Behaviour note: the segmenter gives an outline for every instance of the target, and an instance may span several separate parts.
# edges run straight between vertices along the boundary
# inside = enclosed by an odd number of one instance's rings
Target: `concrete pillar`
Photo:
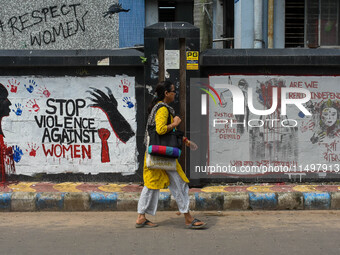
[[[263,8],[263,4],[262,0],[254,0],[254,48],[263,48],[263,37],[262,26]]]
[[[221,39],[221,35],[223,34],[223,10],[222,1],[220,0],[214,0],[213,5],[213,27],[213,39]],[[223,48],[223,41],[219,42],[217,42],[213,43],[213,48],[215,49],[219,49]]]
[[[268,36],[267,38],[268,32],[268,0],[264,0],[263,3],[263,14],[262,19],[263,39],[264,43],[263,47],[265,48],[268,48]]]
[[[239,0],[235,1],[235,5],[234,32],[235,48],[253,48],[254,44],[254,1]]]
[[[149,1],[145,1],[145,19],[146,27],[152,25],[156,23],[158,23],[159,18],[158,15],[158,0],[147,0]]]
[[[274,39],[273,37],[274,48],[284,48],[285,46],[285,0],[281,0],[283,1],[274,1]]]
[[[273,26],[274,20],[274,0],[269,0],[268,5],[268,48],[273,48],[274,46],[273,40],[274,32],[274,24]]]
[[[207,49],[212,48],[213,28],[213,2],[209,0],[195,0],[194,3],[194,25],[200,28],[200,40],[201,50],[203,51]]]

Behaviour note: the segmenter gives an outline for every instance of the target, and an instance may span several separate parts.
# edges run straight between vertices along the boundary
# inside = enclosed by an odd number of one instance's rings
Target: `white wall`
[[[77,77],[56,77],[26,76],[6,77],[0,77],[0,82],[5,85],[9,93],[8,98],[11,102],[10,115],[2,118],[2,127],[4,135],[4,140],[8,147],[13,147],[17,153],[15,167],[17,174],[31,175],[37,173],[89,173],[96,174],[102,172],[132,174],[137,170],[136,129],[137,129],[136,116],[135,81],[134,77],[123,76],[109,77],[102,76],[81,78]],[[115,123],[115,119],[121,118],[125,120],[132,130],[133,134],[124,142],[118,131],[120,123]],[[94,108],[89,106],[95,102],[90,99],[99,95],[99,91],[95,92],[93,87],[105,93],[107,110],[104,106]],[[105,128],[110,135],[107,141],[108,155],[102,155],[107,151],[99,136],[98,130]],[[82,139],[75,140],[73,131],[83,135]],[[85,120],[81,129],[75,122]],[[113,96],[117,102],[118,106],[115,112]],[[112,91],[111,100],[107,88]],[[113,114],[114,118],[110,119],[110,110]],[[64,140],[60,141],[60,135],[64,135]],[[66,100],[62,104],[59,100]],[[75,108],[75,104],[79,106]]]
[[[223,76],[210,76],[209,85],[228,83],[237,86],[246,82],[253,92],[253,102],[255,109],[261,110],[268,109],[271,105],[270,93],[266,99],[265,91],[271,91],[271,86],[307,88],[311,93],[311,102],[305,106],[312,115],[306,116],[294,105],[287,105],[287,115],[283,116],[279,110],[270,115],[264,116],[259,116],[247,111],[247,102],[245,106],[245,115],[233,116],[233,101],[237,100],[227,89],[216,89],[222,99],[223,106],[216,106],[213,101],[209,99],[209,150],[210,160],[209,165],[213,166],[217,164],[221,166],[237,166],[238,172],[233,174],[253,175],[257,173],[241,172],[239,167],[249,165],[259,166],[268,164],[275,165],[296,166],[298,171],[310,172],[314,164],[322,164],[329,171],[340,172],[340,150],[339,146],[340,122],[340,94],[337,88],[340,81],[340,76],[282,76],[272,75],[268,76],[260,75],[228,75]],[[286,119],[295,120],[297,124],[297,128],[284,127],[280,122]],[[248,121],[252,119],[251,125],[256,126],[259,119],[267,119],[276,121],[265,121],[266,125],[259,127],[248,127]],[[220,124],[213,126],[214,119],[228,120],[227,124]],[[232,120],[240,123],[246,120],[246,127],[238,124],[231,125]],[[246,101],[248,96],[248,89],[244,87],[243,92]],[[328,111],[324,112],[325,108],[332,109],[334,115],[330,116]],[[284,122],[285,125],[295,125],[295,121]],[[293,93],[288,98],[293,99],[297,95]],[[325,124],[330,117],[330,124]]]
[[[158,23],[159,18],[158,15],[158,1],[156,0],[147,0],[149,1],[145,1],[145,14],[146,26],[148,26],[152,25],[156,23]]]
[[[223,5],[221,5],[222,1],[220,0],[214,0],[213,17],[214,24],[213,25],[213,39],[221,39],[221,35],[223,34]],[[222,49],[223,47],[223,41],[219,42],[217,42],[213,43],[213,48],[218,49]]]

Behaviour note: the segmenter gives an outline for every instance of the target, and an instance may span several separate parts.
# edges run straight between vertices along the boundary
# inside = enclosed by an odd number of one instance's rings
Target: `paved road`
[[[149,229],[135,229],[134,224],[136,214],[132,212],[79,212],[67,213],[63,212],[29,213],[0,213],[0,254],[92,254],[122,254],[126,255],[139,254],[147,255],[156,254],[166,255],[215,254],[259,254],[263,255],[272,254],[278,255],[283,254],[328,254],[340,254],[340,211],[263,211],[245,212],[198,212],[194,215],[209,223],[209,228],[205,230],[190,230],[183,227],[184,222],[182,216],[178,216],[173,212],[158,212],[157,216],[149,218],[161,225],[157,228]]]

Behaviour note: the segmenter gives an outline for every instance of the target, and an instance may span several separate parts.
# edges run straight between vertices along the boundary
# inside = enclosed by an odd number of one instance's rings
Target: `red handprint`
[[[98,134],[100,138],[102,143],[101,158],[102,163],[105,163],[110,162],[109,151],[109,149],[107,141],[110,136],[110,131],[104,128],[102,128],[98,130]]]
[[[43,88],[39,88],[38,92],[36,93],[40,95],[40,97],[44,97],[49,98],[51,94],[47,89],[45,85]]]
[[[335,133],[336,136],[339,137],[340,137],[340,129],[338,129]]]
[[[26,149],[26,150],[29,154],[29,156],[36,157],[36,153],[39,148],[39,145],[37,148],[36,144],[30,143],[32,144],[28,144],[29,149]]]
[[[29,110],[31,113],[32,111],[37,112],[41,109],[40,108],[37,103],[35,99],[33,100],[35,101],[30,100],[27,102],[26,107],[30,109]]]
[[[6,86],[11,89],[9,90],[13,93],[17,93],[17,88],[19,84],[20,86],[20,82],[17,82],[17,80],[14,79],[8,80],[9,85]]]
[[[121,81],[121,85],[119,85],[120,89],[123,85],[123,93],[127,93],[129,92],[129,88],[131,84],[127,79],[122,79]]]
[[[301,132],[306,132],[308,130],[313,130],[314,126],[315,126],[315,122],[311,120],[310,120],[305,124],[304,120],[302,123],[301,128]]]

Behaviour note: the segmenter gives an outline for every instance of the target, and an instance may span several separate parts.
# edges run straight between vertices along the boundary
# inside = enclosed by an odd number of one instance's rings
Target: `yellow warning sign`
[[[187,70],[199,70],[199,64],[198,66],[199,60],[199,52],[197,51],[188,51],[186,52],[187,66]]]

